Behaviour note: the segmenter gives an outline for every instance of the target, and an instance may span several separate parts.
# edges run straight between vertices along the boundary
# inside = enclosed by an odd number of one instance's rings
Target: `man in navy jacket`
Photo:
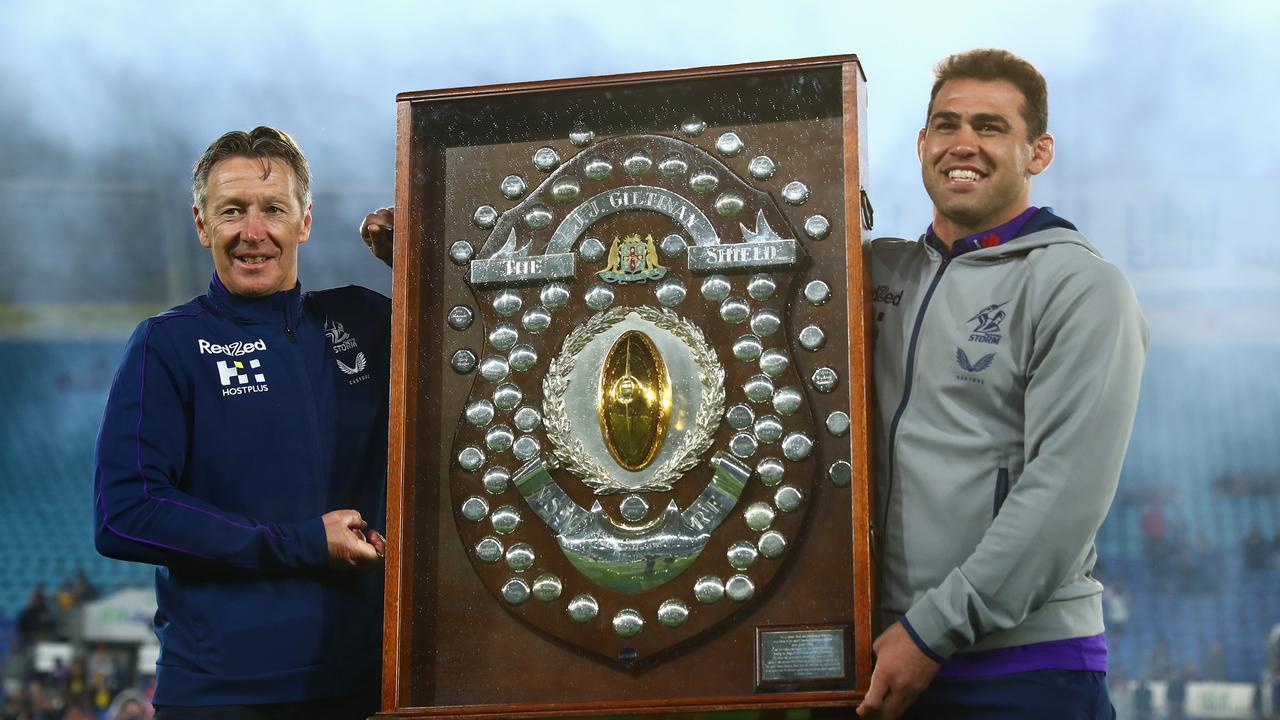
[[[307,240],[312,222],[307,160],[286,132],[260,126],[250,132],[229,132],[214,142],[195,165],[193,215],[200,242],[211,251],[215,270],[207,293],[141,323],[131,338],[111,389],[98,442],[94,500],[97,549],[109,557],[155,564],[158,608],[154,623],[161,645],[155,700],[159,718],[362,718],[377,710],[384,540],[376,528],[384,527],[390,307],[388,298],[356,286],[303,293],[297,277],[297,248]]]

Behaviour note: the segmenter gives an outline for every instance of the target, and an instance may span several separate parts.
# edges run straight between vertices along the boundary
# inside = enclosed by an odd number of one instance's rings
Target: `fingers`
[[[382,208],[365,216],[360,228],[361,239],[374,256],[389,266],[392,264],[394,243],[394,223],[393,208]]]
[[[352,564],[358,568],[371,568],[382,567],[384,562],[384,555],[379,553],[372,544],[363,541],[359,541],[355,543],[353,550]]]
[[[371,244],[376,236],[384,232],[389,233],[393,231],[394,224],[393,208],[381,208],[374,212],[367,214],[361,225],[360,234],[367,244]]]
[[[385,554],[385,539],[376,531],[371,529],[358,511],[350,509],[327,512],[323,517],[330,564],[334,568],[382,567]]]
[[[915,697],[908,698],[906,695],[900,693],[890,695],[880,716],[884,720],[897,720],[905,714]]]
[[[363,532],[368,526],[360,514],[357,510],[352,509],[337,511],[348,529],[352,530],[356,534],[363,540]]]
[[[856,710],[859,717],[871,719],[878,719],[883,717],[884,701],[887,688],[885,684],[877,673],[873,672],[868,690],[861,703]]]
[[[369,530],[368,542],[372,545],[379,557],[385,557],[386,553],[386,541],[385,537],[375,530]]]

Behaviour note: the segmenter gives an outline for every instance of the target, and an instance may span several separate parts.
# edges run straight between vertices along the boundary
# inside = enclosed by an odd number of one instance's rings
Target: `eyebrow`
[[[246,206],[255,203],[255,202],[263,206],[279,205],[288,208],[290,204],[290,197],[288,193],[282,194],[273,194],[260,196],[252,201],[248,197],[237,194],[225,196],[220,201],[215,204],[211,204],[211,207],[215,207],[224,208],[230,206]]]
[[[1007,118],[1002,115],[995,113],[978,113],[969,117],[969,124],[992,123],[996,123],[1001,125],[1006,128],[1012,126]],[[930,124],[939,121],[951,121],[958,122],[962,119],[959,113],[952,111],[937,111],[929,119]]]
[[[993,113],[978,113],[971,117],[971,123],[997,123],[1008,128],[1011,124],[1007,118],[1002,115]]]

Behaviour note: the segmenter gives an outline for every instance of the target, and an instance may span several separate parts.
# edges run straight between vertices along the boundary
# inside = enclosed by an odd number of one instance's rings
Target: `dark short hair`
[[[988,81],[1004,80],[1010,82],[1022,93],[1024,100],[1021,113],[1028,127],[1028,140],[1032,141],[1047,131],[1048,117],[1048,94],[1046,81],[1041,73],[1028,61],[1003,49],[975,49],[966,52],[950,55],[935,66],[935,82],[932,88],[926,120],[932,115],[933,104],[943,84],[952,79],[974,79]]]
[[[213,142],[197,160],[193,170],[193,201],[203,213],[208,194],[208,177],[216,162],[233,157],[257,158],[265,160],[276,158],[285,162],[292,169],[297,187],[298,198],[304,211],[311,204],[309,165],[299,146],[288,133],[275,128],[260,126],[248,132],[236,131],[227,132]]]

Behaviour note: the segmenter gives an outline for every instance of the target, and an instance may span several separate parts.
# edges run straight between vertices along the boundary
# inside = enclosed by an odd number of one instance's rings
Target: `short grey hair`
[[[311,204],[309,164],[298,145],[290,135],[282,130],[265,126],[259,126],[248,132],[240,131],[227,132],[212,143],[195,163],[193,173],[193,201],[203,214],[208,195],[208,177],[215,164],[222,160],[234,157],[256,158],[266,160],[277,158],[287,163],[293,171],[300,203],[304,212]]]

